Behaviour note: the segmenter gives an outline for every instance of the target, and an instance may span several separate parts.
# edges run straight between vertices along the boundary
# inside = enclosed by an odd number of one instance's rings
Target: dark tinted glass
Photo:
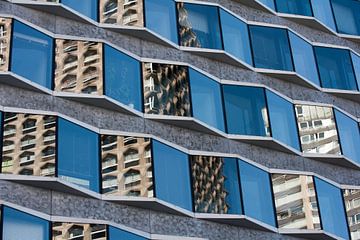
[[[233,134],[249,135],[262,136],[270,136],[269,124],[268,117],[268,113],[266,105],[265,92],[263,88],[251,87],[244,86],[224,85],[223,89],[227,126],[228,133]]]
[[[61,3],[90,18],[96,21],[97,21],[98,15],[98,1],[96,0],[80,0],[82,1],[76,0],[61,0]]]
[[[330,28],[334,30],[336,29],[335,26],[334,18],[332,12],[331,3],[330,5],[330,0],[320,0],[322,1],[316,0],[311,0],[312,7],[313,11],[314,17],[319,20],[324,24]]]
[[[360,86],[360,56],[352,52],[351,51],[351,56],[353,63],[355,74],[357,81],[357,85]]]
[[[308,16],[312,16],[312,12],[310,2],[310,0],[276,0],[276,5],[278,13],[279,12],[293,14],[303,15]]]
[[[360,35],[360,1],[356,0],[331,0],[334,14],[335,20],[339,34],[340,33],[356,35]]]
[[[283,29],[269,27],[257,26],[250,26],[250,32],[252,44],[254,59],[254,63],[255,67],[260,68],[280,70],[293,71],[294,70],[292,62],[289,41],[287,31]]]
[[[124,239],[129,240],[146,240],[146,238],[142,237],[126,231],[110,226],[109,227],[108,236],[109,234],[108,240],[120,240]]]

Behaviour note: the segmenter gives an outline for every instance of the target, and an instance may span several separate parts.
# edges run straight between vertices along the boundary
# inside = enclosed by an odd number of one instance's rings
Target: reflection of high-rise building
[[[143,80],[144,90],[145,112],[146,113],[177,116],[191,116],[190,103],[190,96],[188,76],[188,72],[187,67],[183,66],[175,65],[151,63],[143,63]]]
[[[10,47],[11,27],[12,20],[10,19],[4,18],[0,18],[0,71],[7,71],[9,67],[9,56],[10,50],[9,52]]]
[[[184,7],[184,3],[180,2],[178,4],[177,2],[178,16],[179,30],[179,35],[181,43],[180,44],[181,46],[192,47],[202,47],[200,42],[192,28],[190,21],[188,19],[188,15],[187,11]]]
[[[302,148],[303,152],[310,153],[338,154],[340,154],[340,150],[337,130],[336,127],[332,108],[328,107],[317,106],[303,105],[296,105],[296,112],[298,125]]]
[[[101,139],[102,155],[102,192],[105,194],[126,196],[130,196],[153,197],[153,180],[152,169],[151,146],[151,142],[149,138],[126,137],[122,136],[106,135],[102,135]]]
[[[92,224],[70,223],[65,223],[55,222],[52,226],[52,235],[53,235],[52,239],[55,240],[105,240],[107,239],[107,235],[106,226],[101,224]]]
[[[83,41],[70,40],[56,39],[56,54],[55,59],[56,63],[55,76],[55,90],[58,91],[78,93],[103,94],[103,52],[102,43]]]
[[[3,145],[2,160],[2,173],[16,174],[21,175],[48,176],[55,176],[56,132],[56,117],[52,116],[11,113],[4,113]]]
[[[303,229],[321,229],[318,207],[314,185],[313,177],[309,176],[286,174],[272,174],[272,179],[276,210],[278,224],[280,228]]]
[[[351,237],[352,240],[359,240],[360,238],[360,190],[348,189],[343,191],[344,198],[346,210]]]
[[[144,27],[143,0],[100,0],[100,22],[103,23],[116,24],[129,26],[133,26]]]

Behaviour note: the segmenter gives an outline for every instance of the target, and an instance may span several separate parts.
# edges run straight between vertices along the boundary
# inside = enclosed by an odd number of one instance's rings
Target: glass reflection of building
[[[2,167],[1,172],[7,174],[25,175],[44,176],[55,177],[56,133],[56,117],[54,116],[39,115],[16,113],[4,113],[3,143],[2,158]]]
[[[179,35],[181,43],[181,46],[192,47],[198,47],[198,48],[202,47],[201,43],[196,34],[192,29],[192,25],[188,18],[188,13],[185,7],[185,3],[180,2],[178,3],[177,4],[178,15],[179,31]]]
[[[116,24],[130,26],[136,26],[140,27],[144,26],[143,2],[142,0],[100,0],[100,22],[103,23]]]
[[[347,189],[343,191],[343,193],[345,204],[349,227],[351,235],[351,239],[354,240],[359,240],[360,238],[360,190],[351,189]]]
[[[189,83],[188,78],[188,72],[187,67],[183,66],[175,65],[151,63],[143,63],[143,76],[145,109],[145,113],[179,116],[191,116]]]
[[[338,135],[335,122],[334,114],[332,108],[328,107],[317,106],[303,105],[297,105],[295,106],[298,125],[300,139],[303,152],[308,153],[338,154],[341,154],[339,143]]]
[[[296,229],[321,229],[318,207],[314,185],[313,177],[309,176],[286,174],[272,174],[272,179],[277,219],[279,228]]]
[[[0,18],[0,71],[7,71],[9,68],[9,61],[10,47],[11,27],[12,20],[10,19],[4,18]]]
[[[55,60],[56,64],[55,75],[55,91],[59,91],[77,93],[85,93],[103,95],[103,54],[102,43],[83,41],[70,40],[56,39],[56,53]]]
[[[102,135],[101,139],[102,149],[102,193],[110,195],[130,196],[153,197],[153,180],[152,167],[151,146],[151,142],[149,138],[132,137],[108,135]]]
[[[52,224],[52,240],[106,240],[107,236],[106,225],[98,224],[92,224],[70,223],[64,223],[56,222]]]

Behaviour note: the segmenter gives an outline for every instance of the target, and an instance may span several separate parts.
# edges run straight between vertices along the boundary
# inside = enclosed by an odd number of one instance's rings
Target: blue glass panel
[[[247,24],[242,21],[234,16],[220,8],[220,13],[222,32],[223,34],[224,48],[227,52],[241,60],[242,60],[251,65],[253,64],[252,59],[250,46],[248,29]]]
[[[342,152],[343,155],[359,163],[360,163],[360,136],[358,123],[353,119],[346,115],[335,109],[335,113],[336,121],[338,129],[340,141]]]
[[[11,71],[38,84],[51,89],[52,85],[53,70],[53,39],[50,37],[14,19],[13,24],[12,51],[11,52],[11,66],[10,64]]]
[[[50,225],[48,221],[42,219],[25,213],[8,207],[4,206],[3,211],[3,233],[2,240],[22,240],[26,239],[43,240],[50,240],[49,232],[50,234]]]
[[[310,0],[276,0],[276,5],[278,13],[279,12],[293,14],[308,16],[312,16],[312,12],[310,2]]]
[[[141,67],[140,62],[125,54],[105,44],[104,47],[104,62],[105,70],[104,68],[105,86],[105,95],[110,97],[114,99],[139,111],[142,111],[141,80]]]
[[[254,59],[254,63],[255,67],[260,68],[272,69],[281,70],[294,71],[293,67],[290,48],[287,31],[283,29],[269,27],[255,26],[250,26],[250,32],[252,44]]]
[[[320,86],[320,82],[318,72],[316,66],[316,62],[314,54],[313,46],[309,43],[304,40],[293,33],[289,31],[289,36],[291,45],[295,68],[296,72],[302,76],[306,78],[316,85]]]
[[[334,16],[336,23],[339,34],[340,33],[356,35],[360,35],[360,1],[358,0],[331,0],[331,1],[333,8]]]
[[[345,239],[349,239],[349,237],[346,219],[344,205],[342,198],[342,193],[340,189],[316,177],[315,178],[315,185],[317,193],[318,198],[318,202],[323,230]]]
[[[219,83],[191,68],[189,68],[190,86],[191,90],[192,106],[194,117],[213,127],[225,132],[223,110],[222,106],[221,87]]]
[[[97,134],[87,129],[59,117],[58,122],[58,176],[62,179],[97,192],[99,192],[99,139]]]
[[[257,0],[262,3],[268,7],[274,10],[275,8],[274,0]]]
[[[108,240],[145,240],[148,239],[137,235],[120,229],[110,226],[109,227],[108,236],[109,234]]]
[[[195,47],[215,49],[222,49],[222,44],[220,26],[219,21],[218,8],[216,7],[197,4],[182,3],[178,3],[179,25],[180,46]]]
[[[311,1],[313,12],[314,17],[321,21],[324,24],[330,28],[334,30],[336,29],[334,19],[332,12],[332,9],[330,4],[330,0],[311,0]]]
[[[295,112],[294,107],[292,103],[277,95],[270,91],[266,90],[266,92],[268,103],[270,122],[272,134],[273,138],[274,138],[300,151],[300,147],[298,133],[295,116]]]
[[[98,0],[80,0],[82,1],[76,0],[61,0],[61,3],[67,6],[84,15],[96,21],[97,21],[98,15]]]
[[[268,116],[266,105],[265,93],[263,88],[242,86],[224,85],[223,89],[225,110],[226,114],[227,128],[227,132],[231,134],[251,135],[260,136],[270,136]]]
[[[232,158],[224,158],[224,162],[223,175],[225,177],[225,181],[224,182],[225,188],[228,193],[226,197],[226,202],[229,206],[229,214],[242,214],[243,212],[241,207],[240,190],[239,178],[237,168],[238,167],[237,163],[238,159]]]
[[[315,47],[315,53],[319,70],[321,82],[324,88],[329,88],[349,90],[357,90],[357,86],[353,69],[350,55],[348,50],[332,48],[322,47]]]
[[[351,56],[354,68],[355,74],[357,81],[357,85],[360,86],[360,56],[357,56],[359,55],[352,53],[354,52],[351,52]]]
[[[155,191],[156,197],[165,201],[173,204],[179,207],[192,211],[191,187],[188,155],[178,150],[154,140],[152,144],[153,144],[153,153],[155,184]]]
[[[178,44],[178,40],[176,12],[176,5],[174,0],[145,0],[145,7],[146,27],[151,30],[155,32],[169,40],[177,44]]]
[[[246,215],[275,227],[275,214],[271,187],[269,174],[265,171],[260,169],[241,160],[239,161],[240,177],[242,194],[244,210],[245,215]]]

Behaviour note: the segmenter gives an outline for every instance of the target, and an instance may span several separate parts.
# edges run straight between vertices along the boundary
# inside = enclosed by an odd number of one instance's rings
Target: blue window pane
[[[96,21],[97,21],[98,15],[98,0],[80,0],[82,1],[76,0],[61,0],[61,3],[67,6],[84,15]]]
[[[140,62],[121,52],[105,44],[104,47],[104,62],[105,70],[104,68],[105,86],[105,95],[109,97],[133,108],[139,111],[142,111],[141,80],[141,67]]]
[[[13,26],[12,48],[11,59],[11,66],[10,64],[11,71],[38,84],[51,89],[53,73],[52,71],[53,61],[53,39],[50,37],[14,19]]]
[[[248,29],[247,24],[222,9],[220,9],[221,24],[223,36],[224,45],[224,49],[229,53],[241,60],[242,60],[251,65],[253,64],[252,59],[250,46]]]
[[[190,179],[189,164],[189,160],[187,154],[154,140],[153,143],[153,153],[155,184],[155,191],[156,197],[160,199],[173,204],[179,207],[192,211],[191,186]]]
[[[321,21],[324,24],[330,28],[334,30],[336,29],[334,19],[332,12],[332,9],[330,4],[330,0],[311,0],[311,1],[313,12],[314,17]]]
[[[60,178],[88,189],[99,192],[99,139],[97,134],[87,129],[59,117],[58,122],[58,176]]]
[[[356,35],[360,35],[360,2],[357,0],[331,0],[331,2],[333,7],[334,15],[338,31],[340,33]]]
[[[315,178],[315,185],[317,193],[318,198],[318,202],[323,230],[345,239],[349,239],[348,230],[346,220],[344,205],[342,198],[342,193],[340,189],[316,177]]]
[[[348,50],[331,48],[321,47],[315,47],[315,53],[319,70],[321,82],[324,88],[329,88],[349,90],[357,90],[357,86],[353,69],[350,55]]]
[[[120,229],[110,226],[109,227],[108,236],[109,234],[108,240],[145,240],[148,239],[137,235]]]
[[[340,140],[341,147],[343,155],[359,163],[360,163],[360,136],[358,123],[353,119],[335,109],[335,114]]]
[[[242,194],[244,210],[245,215],[253,218],[268,224],[275,227],[275,214],[271,187],[269,174],[263,170],[260,169],[241,160],[239,162],[240,178]]]
[[[300,151],[300,147],[296,122],[295,115],[294,105],[283,98],[275,94],[270,91],[266,91],[268,103],[270,122],[272,134],[273,138],[274,138]]]
[[[287,31],[283,29],[269,27],[255,26],[250,26],[250,32],[252,44],[254,59],[254,63],[256,68],[262,68],[280,70],[292,71],[294,70],[291,57],[291,53],[290,48]]]
[[[227,128],[227,132],[231,134],[251,135],[258,136],[270,136],[268,116],[266,105],[265,93],[263,88],[251,87],[244,86],[224,85],[223,89],[225,110],[226,114]]]
[[[223,176],[225,177],[225,181],[224,182],[225,188],[228,193],[226,198],[226,202],[229,206],[229,212],[227,213],[234,214],[242,214],[243,212],[241,208],[240,189],[239,178],[237,168],[238,167],[237,163],[238,159],[232,158],[225,158],[224,161]]]
[[[289,36],[291,45],[295,68],[296,72],[302,76],[309,80],[313,83],[319,86],[320,86],[320,82],[317,69],[316,66],[316,62],[312,45],[304,40],[293,33],[289,31]]]
[[[276,0],[277,11],[279,12],[293,14],[308,16],[312,16],[312,12],[310,2],[310,0]]]
[[[176,13],[176,5],[174,0],[145,0],[145,7],[146,27],[151,30],[155,32],[169,40],[177,44],[178,44],[178,39]]]
[[[182,46],[203,48],[218,49],[222,49],[222,44],[220,27],[219,22],[218,8],[216,7],[197,4],[182,3],[178,3],[179,27],[180,45]]]
[[[275,9],[275,5],[274,0],[257,0],[262,3],[268,7],[274,10]]]
[[[360,86],[360,56],[357,56],[359,55],[352,53],[354,52],[351,52],[351,56],[354,68],[355,74],[357,81],[357,85]]]
[[[190,86],[191,90],[192,106],[194,117],[213,127],[214,127],[222,131],[225,131],[221,92],[221,87],[219,83],[200,73],[196,71],[189,67]]]
[[[3,234],[2,239],[7,240],[25,240],[23,239],[49,240],[50,238],[49,234],[50,230],[50,225],[48,221],[42,219],[25,213],[8,207],[4,206],[3,211]]]

